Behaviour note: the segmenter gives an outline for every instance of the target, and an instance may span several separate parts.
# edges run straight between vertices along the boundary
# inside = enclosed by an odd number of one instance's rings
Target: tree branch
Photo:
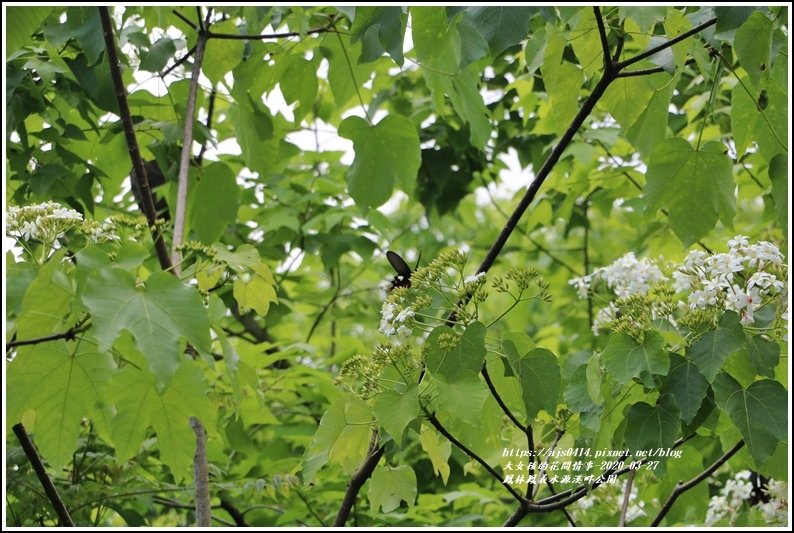
[[[177,276],[181,273],[181,248],[184,238],[184,230],[187,196],[187,190],[192,148],[195,107],[203,57],[208,37],[208,31],[201,30],[198,35],[189,91],[188,98],[186,103],[184,133],[178,179],[178,187],[175,214],[174,230],[171,254],[171,259]]]
[[[652,67],[652,68],[630,71],[622,72],[618,74],[618,78],[623,78],[637,76],[647,75],[664,72],[666,70],[662,67]],[[689,58],[685,63],[685,66],[695,63],[697,61],[693,58]]]
[[[140,152],[124,85],[108,7],[98,7],[103,30],[103,35],[107,52],[109,66],[119,110],[119,114],[134,171],[130,177],[137,182],[137,187],[141,197],[140,200],[151,232],[160,266],[165,271],[170,270],[172,266],[165,241],[157,223],[157,215],[148,180]]]
[[[35,472],[58,517],[62,527],[76,527],[66,507],[52,481],[47,474],[45,467],[29,435],[21,423],[17,423],[12,428]]]
[[[656,527],[668,513],[672,506],[680,495],[689,490],[712,475],[717,469],[725,463],[745,445],[743,440],[736,444],[719,458],[708,468],[690,480],[684,483],[678,482],[656,517],[651,524],[651,527]]]
[[[611,59],[610,51],[609,51],[607,34],[600,10],[598,6],[593,6],[594,13],[599,33],[602,48],[603,56],[604,70],[608,71],[614,68],[614,63]]]
[[[717,22],[717,18],[713,18],[695,27],[668,41],[650,49],[616,65],[617,70],[622,70],[627,67],[649,57],[654,55],[659,52],[673,46],[678,43],[692,36],[713,25]]]
[[[513,487],[505,483],[504,478],[497,472],[484,460],[477,454],[455,438],[453,435],[448,432],[433,414],[424,409],[426,415],[428,420],[436,429],[440,433],[456,446],[486,469],[493,477],[501,483],[520,504],[526,503],[526,499],[519,494]]]
[[[357,495],[365,482],[369,479],[385,451],[385,447],[381,446],[371,453],[356,473],[352,476],[347,488],[341,505],[332,527],[344,527],[346,522],[355,503]],[[374,440],[375,444],[378,441]],[[372,445],[369,449],[372,450]]]
[[[6,343],[6,351],[20,346],[31,345],[62,339],[69,341],[74,340],[77,335],[89,329],[90,325],[82,325],[84,321],[77,324],[65,332],[37,338],[22,340],[13,340]]]
[[[633,485],[633,481],[636,474],[636,470],[631,470],[628,474],[624,491],[624,495],[618,522],[618,527],[625,527],[627,513],[630,501],[631,490]]]
[[[206,433],[200,421],[194,417],[190,417],[190,425],[196,436],[196,447],[193,464],[194,472],[195,491],[196,499],[195,504],[197,527],[210,527],[212,518],[211,513],[211,508],[207,457],[206,446]]]
[[[247,527],[249,526],[245,520],[244,514],[229,500],[221,496],[220,501],[220,508],[224,510],[231,516],[235,523],[236,527]]]
[[[319,34],[334,31],[334,24],[335,20],[332,16],[329,23],[322,27],[309,30],[305,32],[288,32],[269,34],[232,34],[208,32],[209,38],[217,39],[238,40],[257,40],[276,39],[294,37],[300,37],[306,35]]]

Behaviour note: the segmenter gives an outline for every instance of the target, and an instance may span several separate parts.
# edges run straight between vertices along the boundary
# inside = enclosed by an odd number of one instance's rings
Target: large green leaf
[[[712,382],[726,360],[729,356],[743,347],[745,342],[745,336],[738,315],[731,311],[727,311],[721,318],[717,328],[705,334],[687,350],[687,355],[709,382]]]
[[[778,154],[770,161],[768,173],[772,184],[771,193],[775,206],[778,222],[787,235],[788,221],[788,211],[789,185],[787,163],[787,156],[784,154]]]
[[[762,80],[760,88],[755,90],[745,75],[733,89],[730,109],[732,132],[736,145],[737,154],[743,155],[752,143],[756,143],[762,155],[770,162],[778,154],[785,154],[787,150],[787,118],[789,102],[785,88],[774,80]],[[765,106],[760,105],[764,97],[767,102]]]
[[[653,29],[656,24],[664,19],[667,13],[668,6],[620,6],[619,11],[621,19],[628,18],[632,19],[637,25],[641,31],[646,33]]]
[[[407,20],[407,16],[399,6],[366,7],[360,6],[355,9],[355,19],[350,29],[351,43],[356,44],[360,39],[363,43],[363,52],[358,61],[363,62],[370,62],[380,57],[384,52],[388,53],[398,65],[402,66],[404,61],[403,50],[403,43]]]
[[[603,361],[609,374],[620,384],[624,384],[635,378],[647,379],[651,375],[667,375],[670,364],[670,358],[664,347],[664,339],[660,334],[654,331],[646,333],[643,343],[624,333],[614,334],[609,340],[602,354]]]
[[[404,190],[409,191],[415,179],[421,160],[418,132],[411,121],[398,115],[388,115],[376,125],[372,125],[360,117],[353,116],[344,120],[339,128],[339,135],[353,141],[355,158],[346,175],[351,197],[362,207],[377,207],[389,199],[396,183]]]
[[[215,243],[231,225],[235,224],[240,201],[240,189],[236,181],[234,173],[226,164],[219,162],[214,162],[202,169],[200,178],[192,182],[190,193],[188,218],[191,229],[195,232],[197,239],[207,244]]]
[[[9,6],[6,11],[5,15],[6,25],[6,55],[8,56],[15,52],[27,44],[32,44],[31,36],[47,16],[52,12],[53,8],[47,6],[43,7],[29,6]]]
[[[532,421],[542,409],[554,416],[561,386],[561,376],[559,364],[556,356],[548,350],[543,348],[535,348],[519,359],[518,363],[513,365],[513,369],[520,381],[524,403],[526,409],[527,421]]]
[[[721,372],[714,380],[715,399],[720,409],[726,412],[735,426],[739,429],[751,455],[757,466],[762,465],[775,450],[779,443],[788,439],[788,393],[781,383],[767,379],[754,382],[745,389],[728,374]]]
[[[685,359],[677,354],[670,354],[671,360],[671,366],[670,371],[660,390],[661,394],[668,394],[672,395],[681,412],[681,417],[684,423],[688,424],[693,420],[706,397],[709,387],[709,383],[691,360]]]
[[[495,58],[508,48],[518,44],[527,37],[529,29],[529,21],[536,12],[537,8],[528,6],[516,6],[512,7],[502,6],[478,6],[476,7],[467,7],[466,11],[472,24],[487,41],[491,52],[491,56]]]
[[[662,86],[659,82],[660,76],[651,77],[647,76],[632,76],[617,79],[609,85],[600,101],[600,106],[617,120],[624,130],[629,130],[646,110],[655,93],[656,86]]]
[[[215,425],[216,411],[207,394],[207,388],[202,371],[196,362],[184,360],[175,371],[172,379],[164,390],[158,391],[156,376],[146,370],[140,370],[129,364],[111,379],[104,394],[117,409],[111,424],[111,436],[118,458],[123,461],[133,457],[139,450],[146,437],[146,431],[150,426],[157,434],[158,447],[162,461],[170,467],[175,478],[181,481],[188,473],[195,447],[195,437],[190,425],[190,417],[198,418],[210,432]]]
[[[772,36],[773,28],[772,22],[762,11],[755,11],[750,16],[736,31],[734,39],[734,48],[740,63],[748,75],[753,84],[757,87],[763,75],[768,72],[771,67]]]
[[[176,47],[173,41],[170,37],[163,37],[153,44],[149,50],[141,54],[141,58],[140,69],[152,72],[158,72],[163,69],[176,52]]]
[[[652,95],[641,114],[636,119],[633,124],[626,133],[627,139],[645,156],[649,156],[656,147],[665,139],[667,132],[669,108],[678,77],[672,78],[664,74],[655,74],[647,77],[650,84],[654,87]]]
[[[775,377],[775,369],[779,363],[780,359],[780,345],[776,342],[760,335],[748,335],[747,340],[747,346],[750,360],[757,373],[757,374],[771,378]]]
[[[279,83],[285,99],[288,104],[299,102],[298,106],[293,111],[296,124],[299,124],[302,118],[311,111],[317,93],[318,85],[317,75],[313,63],[301,57],[292,55],[290,58]]]
[[[437,394],[436,404],[438,412],[443,413],[460,420],[474,427],[478,427],[481,423],[483,408],[489,395],[489,390],[477,374],[466,373],[456,377],[454,381],[448,382],[441,378],[436,378]]]
[[[654,211],[663,207],[668,209],[671,228],[686,247],[705,236],[716,224],[718,217],[726,227],[732,228],[736,201],[734,189],[733,168],[731,160],[725,153],[726,149],[720,142],[709,142],[697,149],[681,138],[670,138],[661,143],[652,153],[646,175],[645,198],[647,211]]]
[[[678,435],[681,421],[681,413],[672,394],[663,394],[654,406],[641,402],[635,404],[630,407],[626,419],[625,442],[629,449],[633,452],[670,448]]]
[[[376,468],[372,475],[368,488],[367,496],[369,500],[372,514],[376,515],[381,509],[385,514],[393,511],[400,506],[401,501],[405,501],[409,507],[413,506],[417,493],[416,475],[412,468],[406,464],[396,467],[384,466]]]
[[[578,102],[579,93],[584,81],[584,72],[573,64],[563,59],[563,55],[567,42],[563,34],[552,27],[547,29],[546,46],[544,54],[544,61],[541,69],[548,99],[548,105],[545,113],[534,130],[537,134],[561,134],[568,126],[579,109]]]
[[[242,61],[245,44],[244,40],[234,39],[226,39],[214,38],[207,42],[201,67],[204,73],[213,85],[222,82],[227,74]],[[223,33],[235,35],[240,33],[233,20],[226,20],[212,25],[213,33]]]
[[[485,341],[486,328],[481,322],[475,322],[468,326],[464,333],[453,347],[443,347],[438,337],[454,336],[453,330],[447,326],[439,326],[433,330],[426,341],[427,348],[425,358],[428,370],[431,374],[442,376],[449,382],[456,380],[460,376],[476,374],[480,371],[486,354]]]
[[[73,343],[58,341],[19,348],[15,358],[7,365],[7,422],[9,426],[24,420],[41,453],[52,468],[58,470],[70,461],[77,446],[78,437],[82,430],[81,422],[84,417],[93,418],[101,415],[97,405],[104,397],[102,389],[115,367],[112,357],[106,353],[99,353],[89,342]]]
[[[312,482],[317,471],[330,460],[334,460],[342,464],[346,471],[351,473],[359,466],[365,457],[371,435],[370,425],[372,421],[372,412],[365,402],[352,396],[347,396],[334,401],[323,415],[318,428],[311,443],[306,452],[302,465],[303,479],[305,485]]]
[[[347,105],[356,94],[356,90],[369,79],[372,70],[371,66],[359,62],[362,52],[361,43],[351,44],[348,36],[337,33],[333,38],[326,39],[323,45],[323,50],[327,51],[328,66],[328,82],[337,107],[340,111],[346,109]]]
[[[67,8],[67,20],[66,25],[71,33],[71,37],[76,39],[79,43],[87,59],[88,66],[92,66],[96,64],[102,54],[105,50],[105,45],[99,12],[98,8],[91,6],[81,7],[76,6]]]
[[[403,393],[391,390],[385,390],[376,397],[372,406],[373,413],[385,430],[399,445],[402,441],[405,429],[420,413],[418,385],[413,384]]]
[[[141,352],[145,355],[158,383],[165,384],[170,380],[181,359],[180,339],[185,339],[202,352],[210,352],[209,318],[198,294],[194,289],[186,286],[169,273],[154,272],[144,284],[137,284],[132,274],[120,269],[107,269],[92,273],[81,296],[83,302],[92,314],[93,326],[92,331],[98,339],[101,350],[107,350],[125,329],[131,332]]]
[[[26,340],[64,332],[73,325],[67,322],[75,290],[72,281],[62,270],[61,258],[63,254],[59,253],[42,266],[28,287],[22,300],[20,313],[16,323],[16,335],[21,340]]]
[[[263,145],[273,138],[273,122],[269,114],[263,111],[259,104],[250,101],[230,106],[229,113],[231,122],[234,127],[237,140],[240,146],[245,164],[253,171],[266,174],[273,165],[272,152],[263,149]]]

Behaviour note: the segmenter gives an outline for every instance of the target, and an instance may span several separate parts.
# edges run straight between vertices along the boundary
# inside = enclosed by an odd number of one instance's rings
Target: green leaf
[[[655,92],[655,85],[659,85],[659,76],[654,76],[654,81],[648,76],[631,76],[617,79],[609,85],[600,101],[599,105],[613,116],[624,130],[629,130],[645,111]]]
[[[614,334],[609,340],[602,354],[602,358],[608,373],[620,384],[624,384],[635,378],[644,378],[651,375],[667,375],[670,364],[669,356],[664,347],[664,339],[660,334],[654,331],[650,331],[646,333],[644,341],[641,343],[629,335],[622,333]]]
[[[391,390],[383,390],[375,399],[372,406],[373,413],[385,430],[394,440],[398,445],[402,442],[405,429],[411,422],[417,418],[420,412],[419,399],[419,390],[417,385],[413,384],[403,393]]]
[[[588,386],[587,365],[580,365],[574,372],[564,389],[563,396],[567,408],[575,413],[579,413],[593,409],[596,405],[588,393]]]
[[[185,478],[192,463],[192,452],[195,448],[195,436],[189,424],[190,417],[198,418],[209,431],[215,426],[215,407],[210,401],[201,368],[193,361],[183,360],[175,371],[169,384],[162,392],[158,391],[156,376],[145,370],[140,370],[128,364],[110,380],[105,394],[117,409],[111,425],[111,437],[119,459],[124,461],[137,454],[146,436],[146,431],[150,426],[157,434],[158,447],[162,461],[168,465],[177,481]]]
[[[417,495],[416,476],[412,468],[406,464],[397,467],[383,466],[376,468],[372,475],[368,488],[367,495],[373,516],[377,514],[380,508],[386,514],[400,507],[400,501],[405,501],[409,507],[413,506]]]
[[[277,302],[276,283],[271,271],[267,265],[261,262],[251,267],[251,271],[248,273],[238,274],[238,280],[234,283],[233,290],[233,295],[238,304],[240,313],[245,314],[252,308],[261,316],[266,316],[271,303]]]
[[[5,12],[6,28],[5,36],[6,38],[6,58],[24,46],[33,43],[31,36],[39,27],[43,21],[52,11],[53,7],[19,6],[9,6]]]
[[[448,481],[450,473],[450,467],[448,462],[452,449],[451,441],[443,437],[433,429],[423,424],[421,430],[419,440],[423,450],[427,453],[432,463],[435,474],[440,476],[445,486]]]
[[[575,38],[571,39],[570,43],[574,52],[579,60],[583,70],[588,78],[601,73],[604,67],[603,52],[594,12],[592,9],[583,9],[574,32]]]
[[[561,376],[559,364],[556,356],[548,350],[543,348],[536,348],[525,354],[514,366],[514,370],[518,377],[522,388],[522,396],[526,409],[527,421],[532,421],[542,409],[552,416],[555,414],[557,402],[559,397],[561,385]]]
[[[101,416],[96,406],[103,398],[101,390],[116,366],[108,353],[100,353],[89,343],[69,343],[57,341],[18,348],[17,356],[7,365],[7,422],[9,426],[21,421],[23,416],[40,452],[54,470],[58,470],[70,461],[77,446],[78,436],[82,431],[81,420],[85,417]]]
[[[493,7],[467,7],[466,11],[472,24],[488,43],[491,53],[491,57],[495,58],[508,48],[518,44],[529,35],[529,22],[536,12],[537,8],[525,6],[507,7],[495,6]]]
[[[317,92],[318,86],[317,75],[313,63],[297,55],[293,55],[288,59],[288,63],[279,82],[285,101],[289,104],[296,102],[301,103],[294,111],[295,124],[299,124],[302,118],[311,111]]]
[[[578,102],[579,93],[584,81],[584,72],[573,64],[563,60],[563,55],[567,42],[564,36],[550,27],[547,31],[547,41],[543,63],[541,70],[548,97],[548,105],[545,113],[533,132],[540,134],[560,134],[566,129],[579,109]]]
[[[743,347],[745,342],[745,335],[738,315],[731,311],[727,311],[722,316],[716,329],[709,331],[687,349],[687,355],[709,382],[712,382],[726,360],[729,356]]]
[[[370,66],[363,64],[359,61],[362,53],[361,43],[351,44],[348,36],[337,33],[334,37],[326,40],[323,45],[323,49],[327,51],[328,66],[328,82],[337,107],[340,111],[346,109],[347,105],[356,94],[356,89],[369,80],[372,70]]]
[[[668,6],[622,6],[618,8],[621,19],[629,18],[632,19],[643,33],[647,33],[654,28],[656,24],[664,19],[667,13]]]
[[[670,371],[661,388],[659,393],[672,395],[681,412],[681,418],[685,424],[690,424],[697,414],[707,394],[709,387],[709,383],[691,360],[687,360],[677,354],[670,354],[671,360],[671,366]]]
[[[747,344],[750,360],[757,373],[757,374],[771,378],[775,377],[774,370],[780,362],[780,345],[776,342],[761,335],[748,335],[747,340]]]
[[[671,228],[686,247],[707,235],[715,227],[718,216],[726,227],[732,228],[736,201],[734,189],[733,168],[731,160],[725,153],[725,148],[720,142],[712,141],[695,150],[685,139],[675,137],[665,140],[652,153],[646,174],[645,197],[646,209],[651,212],[663,207],[668,209]]]
[[[222,82],[225,76],[242,61],[245,44],[244,40],[234,39],[222,39],[216,38],[208,40],[201,66],[203,72],[213,85]],[[239,34],[238,28],[232,19],[213,24],[212,29],[213,33]]]
[[[230,106],[229,111],[230,120],[234,128],[238,143],[239,143],[245,164],[253,171],[266,175],[272,164],[272,154],[263,148],[264,143],[273,137],[273,123],[270,115],[260,109],[260,106],[249,99],[249,102]]]
[[[681,420],[681,413],[672,394],[662,394],[654,407],[642,401],[630,407],[626,418],[625,443],[632,452],[654,450],[659,448],[666,449],[670,448],[674,443],[679,431]]]
[[[360,117],[350,116],[342,122],[338,131],[340,136],[353,141],[355,158],[346,175],[351,196],[360,207],[377,207],[387,201],[391,196],[395,184],[399,184],[402,189],[408,191],[415,180],[421,160],[421,155],[417,130],[411,121],[399,115],[389,115],[373,126]]]
[[[756,89],[750,84],[748,77],[743,77],[737,85],[732,89],[731,110],[731,119],[732,133],[736,144],[737,154],[743,155],[750,146],[755,142],[763,156],[770,162],[778,154],[786,154],[787,130],[786,118],[788,111],[788,101],[785,89],[773,80],[762,80],[760,89]],[[760,94],[765,94],[768,101],[766,108],[762,109],[759,105]]]
[[[439,412],[443,412],[472,426],[477,427],[481,424],[481,417],[484,405],[489,395],[489,391],[478,375],[466,373],[459,376],[452,382],[446,381],[441,377],[435,379],[438,391],[437,403]]]
[[[788,439],[788,395],[782,384],[776,381],[766,379],[755,382],[745,389],[728,374],[721,372],[714,380],[715,399],[720,409],[727,413],[733,423],[739,430],[756,465],[760,466],[771,456],[780,442]]]
[[[762,11],[755,11],[736,31],[734,39],[734,48],[741,65],[747,73],[754,86],[758,86],[763,75],[769,71],[771,64],[772,38],[773,27],[772,22]]]
[[[67,17],[66,25],[71,31],[71,37],[77,39],[87,59],[88,66],[96,65],[101,55],[105,50],[105,45],[99,12],[98,8],[93,7],[70,7],[66,9]]]
[[[489,54],[489,44],[473,24],[469,18],[465,16],[461,18],[456,27],[460,35],[460,60],[459,67],[464,68]]]
[[[190,191],[188,213],[187,217],[189,221],[190,228],[195,232],[198,239],[206,244],[210,244],[218,241],[228,228],[236,223],[240,199],[240,189],[236,181],[234,173],[226,164],[219,162],[214,162],[202,169],[200,176],[192,182]]]
[[[137,285],[134,277],[128,272],[118,269],[108,269],[92,273],[81,296],[83,302],[92,314],[93,326],[92,331],[99,342],[100,350],[107,350],[124,330],[130,331],[135,339],[140,350],[148,359],[149,365],[159,384],[166,384],[175,372],[181,358],[180,339],[185,339],[201,352],[209,352],[210,344],[208,315],[197,292],[183,284],[172,275],[164,272],[154,272],[143,286]]]
[[[357,6],[355,12],[355,19],[350,29],[351,43],[354,44],[363,39],[363,52],[360,58],[360,62],[368,62],[376,60],[386,51],[398,65],[402,66],[404,61],[403,50],[403,42],[407,21],[407,17],[400,6],[376,7],[369,7]]]
[[[312,441],[306,452],[302,465],[303,479],[305,486],[312,482],[317,471],[331,459],[337,460],[345,465],[345,470],[351,472],[358,468],[365,457],[371,435],[370,424],[372,420],[372,414],[366,403],[355,397],[347,396],[333,402],[323,416]],[[344,448],[347,445],[353,446],[346,452]]]
[[[665,139],[668,125],[668,110],[675,86],[678,78],[671,78],[665,74],[649,75],[649,83],[655,87],[652,95],[645,108],[626,133],[627,139],[645,156],[649,156],[656,147]]]
[[[158,72],[163,69],[176,52],[176,47],[172,39],[168,37],[163,37],[156,42],[148,51],[141,54],[140,70],[152,72]]]
[[[439,340],[439,336],[457,336],[449,326],[439,326],[432,331],[426,340],[427,352],[425,358],[428,371],[434,375],[443,376],[449,383],[462,376],[475,375],[480,372],[486,354],[485,341],[486,328],[481,322],[475,322],[469,325],[454,347],[447,349],[443,348]]]
[[[16,334],[20,340],[24,340],[41,337],[64,332],[73,325],[67,322],[71,308],[71,303],[75,291],[72,280],[61,270],[61,262],[62,254],[58,253],[40,268],[35,278],[28,287],[22,300],[21,309],[16,324]]]
[[[719,34],[729,32],[738,28],[749,18],[756,8],[751,6],[732,6],[728,7],[714,7],[714,13],[717,19],[716,26],[716,33]]]
[[[770,161],[768,173],[772,183],[771,194],[774,202],[779,224],[787,235],[788,221],[788,200],[789,196],[788,189],[788,181],[787,158],[785,154],[778,154]]]

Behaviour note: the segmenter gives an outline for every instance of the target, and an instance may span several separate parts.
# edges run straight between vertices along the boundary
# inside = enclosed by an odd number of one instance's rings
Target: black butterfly
[[[412,273],[412,271],[403,258],[393,251],[387,251],[386,254],[388,260],[398,275],[394,277],[388,290],[389,292],[396,288],[401,287],[410,288],[411,284],[410,278]]]

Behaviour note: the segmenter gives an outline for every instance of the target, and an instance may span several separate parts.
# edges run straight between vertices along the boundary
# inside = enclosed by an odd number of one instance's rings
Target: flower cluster
[[[725,520],[730,525],[734,524],[745,501],[750,499],[753,495],[752,473],[748,470],[742,470],[729,479],[716,495],[711,498],[708,504],[705,522],[707,526],[712,526],[716,523]],[[768,525],[786,525],[788,506],[788,492],[786,483],[771,479],[763,490],[769,498],[767,502],[759,504]]]
[[[68,209],[55,202],[49,202],[20,207],[16,206],[9,206],[6,221],[6,229],[7,235],[23,241],[35,240],[51,246],[56,240],[72,228],[81,224],[84,219],[80,213],[72,209]]]
[[[384,301],[381,311],[381,319],[379,331],[386,336],[392,336],[396,337],[397,342],[401,343],[411,335],[414,331],[409,327],[411,320],[415,315],[415,311],[409,306],[401,308],[398,304],[390,299]]]
[[[774,299],[786,300],[786,286],[783,280],[787,275],[787,268],[782,254],[773,244],[763,241],[757,244],[750,244],[747,237],[739,235],[728,241],[729,251],[725,253],[707,255],[701,251],[696,250],[689,253],[683,264],[674,275],[676,287],[679,291],[689,290],[688,305],[691,310],[720,308],[737,312],[743,325],[753,324],[755,312],[763,305]]]
[[[682,307],[690,312],[681,319],[681,323],[691,325],[703,322],[715,322],[725,310],[737,312],[744,326],[753,324],[758,308],[771,303],[780,306],[781,318],[787,322],[786,290],[787,268],[783,255],[773,244],[766,241],[751,245],[747,237],[739,235],[728,241],[729,251],[711,255],[699,250],[691,251],[681,265],[677,265],[672,274],[672,287],[668,286],[670,281],[658,266],[648,259],[638,260],[633,253],[628,253],[610,265],[598,269],[588,276],[571,279],[568,283],[575,288],[580,298],[585,298],[596,292],[596,287],[603,286],[617,299],[611,299],[597,312],[593,325],[594,334],[604,327],[622,331],[639,330],[649,327],[652,320],[663,319],[676,326],[678,322],[674,316],[673,298],[686,300]]]
[[[622,512],[623,503],[625,499],[625,494],[628,483],[607,483],[600,486],[597,490],[592,492],[578,501],[578,508],[574,508],[574,512],[581,517],[585,516],[585,511],[598,504],[612,513],[618,513]],[[648,514],[644,511],[645,501],[639,499],[639,493],[636,485],[632,484],[629,496],[629,504],[625,512],[625,523],[627,524]]]

